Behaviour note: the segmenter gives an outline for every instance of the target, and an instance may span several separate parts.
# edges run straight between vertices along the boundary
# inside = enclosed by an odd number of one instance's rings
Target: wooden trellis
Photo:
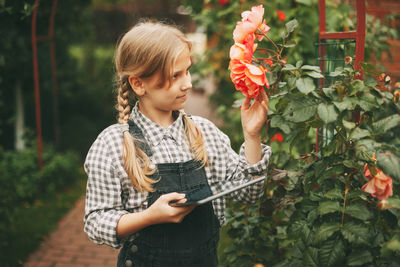
[[[327,64],[333,60],[339,60],[344,64],[344,57],[339,59],[335,53],[335,58],[327,57],[327,40],[341,41],[341,44],[355,43],[355,48],[354,65],[355,69],[360,71],[357,77],[358,79],[362,79],[363,75],[360,63],[364,61],[365,36],[366,34],[366,9],[365,0],[356,0],[356,13],[357,11],[356,27],[356,31],[338,32],[326,32],[326,0],[319,0],[319,33],[318,54],[319,64],[322,72],[325,76],[330,71],[332,71]],[[322,135],[321,131],[319,130],[316,135],[316,143],[315,150],[318,151]],[[354,114],[354,122],[358,123],[360,119],[360,114],[358,112]],[[320,80],[320,88],[324,87],[326,80],[326,78]],[[332,43],[335,45],[338,43]]]
[[[38,41],[50,41],[50,54],[52,70],[52,78],[54,94],[53,93],[54,109],[54,114],[55,140],[58,144],[59,134],[58,109],[58,84],[57,77],[55,53],[54,32],[54,24],[55,16],[57,5],[57,0],[53,0],[51,12],[49,20],[49,24],[48,33],[46,36],[37,36],[37,27],[36,27],[38,7],[39,5],[39,0],[35,0],[34,7],[32,14],[31,31],[32,49],[33,71],[34,84],[35,106],[36,130],[37,145],[38,161],[38,165],[40,169],[43,167],[43,156],[42,127],[41,114],[40,93],[39,72],[37,52],[37,45]]]

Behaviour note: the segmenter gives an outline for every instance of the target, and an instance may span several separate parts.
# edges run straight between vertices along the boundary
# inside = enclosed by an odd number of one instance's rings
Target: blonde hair
[[[116,109],[118,110],[118,123],[127,125],[130,113],[130,107],[129,100],[134,93],[128,81],[130,75],[143,79],[149,78],[157,73],[161,73],[161,81],[163,84],[170,81],[171,74],[173,65],[178,57],[185,47],[191,48],[191,43],[180,30],[172,26],[158,22],[150,22],[146,21],[138,24],[125,33],[118,43],[115,56],[115,61],[118,84],[118,93]],[[133,136],[126,130],[123,134],[123,154],[124,168],[131,180],[134,187],[140,191],[145,192],[150,192],[154,191],[153,184],[157,182],[149,177],[155,172],[155,169],[150,167],[150,159],[142,150],[135,145]],[[194,156],[195,160],[199,161],[204,165],[208,165],[208,157],[206,152],[202,133],[191,119],[183,112],[183,118],[185,126],[185,135],[190,145],[190,149]]]

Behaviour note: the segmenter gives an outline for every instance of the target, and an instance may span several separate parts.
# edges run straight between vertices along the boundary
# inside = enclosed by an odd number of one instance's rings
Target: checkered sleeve
[[[84,230],[90,239],[97,244],[106,244],[114,248],[118,248],[122,245],[122,241],[117,238],[116,230],[117,224],[121,216],[129,212],[123,209],[121,197],[121,183],[114,169],[113,163],[116,157],[111,151],[115,151],[116,141],[111,139],[107,140],[106,136],[103,131],[96,140],[91,147],[87,155],[84,166],[86,172],[88,176],[85,209],[84,226]]]
[[[226,178],[228,181],[225,186],[227,190],[231,186],[235,186],[249,181],[257,177],[265,175],[271,154],[271,149],[268,145],[261,144],[262,148],[262,157],[260,161],[254,164],[249,164],[245,156],[244,149],[244,145],[243,143],[238,154],[231,148],[229,139],[224,133],[221,137],[222,143],[224,144],[226,152],[228,158],[227,162],[227,171]],[[241,190],[233,192],[229,197],[235,200],[247,203],[254,203],[264,194],[265,182],[260,182],[249,186]]]

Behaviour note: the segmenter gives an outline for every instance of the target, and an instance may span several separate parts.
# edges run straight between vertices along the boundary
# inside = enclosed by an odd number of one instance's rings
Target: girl
[[[91,240],[98,244],[106,244],[118,249],[122,245],[118,258],[118,266],[200,266],[208,267],[217,266],[217,249],[220,225],[224,222],[225,199],[221,198],[204,205],[175,207],[170,202],[182,203],[192,198],[201,197],[248,181],[263,174],[266,170],[271,151],[269,147],[261,144],[260,132],[265,122],[268,111],[268,100],[265,92],[260,93],[251,106],[249,97],[244,102],[241,109],[242,124],[245,140],[239,155],[231,149],[229,138],[208,120],[196,116],[190,117],[182,111],[189,91],[192,87],[189,69],[192,63],[190,54],[191,44],[179,30],[171,26],[152,22],[141,22],[125,34],[119,42],[115,57],[118,82],[118,123],[107,128],[99,135],[89,150],[85,163],[85,170],[88,175],[84,229]],[[265,185],[261,182],[231,194],[232,199],[249,203],[256,201],[263,193]],[[130,95],[137,101],[131,110],[129,102]]]

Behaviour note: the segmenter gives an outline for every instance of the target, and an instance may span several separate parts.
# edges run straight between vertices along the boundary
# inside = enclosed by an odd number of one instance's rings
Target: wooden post
[[[355,61],[354,65],[356,70],[360,70],[360,75],[356,78],[358,79],[362,79],[363,77],[362,69],[360,63],[364,61],[364,49],[365,45],[366,25],[366,14],[365,16],[366,11],[365,0],[357,0],[357,19],[356,26],[357,24],[356,39],[356,50]]]
[[[42,136],[41,113],[40,98],[39,75],[38,65],[37,52],[37,42],[36,29],[37,11],[39,3],[39,0],[35,0],[35,7],[32,14],[31,32],[32,46],[33,73],[34,82],[35,104],[36,127],[38,163],[39,169],[42,169],[43,165],[43,156],[42,158],[43,151]]]
[[[53,93],[53,112],[54,134],[56,147],[58,147],[60,137],[59,114],[58,90],[57,70],[56,63],[55,47],[54,34],[54,24],[55,16],[57,5],[57,0],[53,0],[50,18],[49,21],[49,26],[48,33],[50,45],[51,70],[52,70]]]
[[[331,39],[356,39],[356,49],[355,54],[354,65],[355,69],[360,71],[360,74],[355,78],[362,79],[363,77],[362,69],[360,63],[364,61],[364,49],[365,45],[366,25],[366,9],[365,0],[357,0],[356,6],[357,16],[357,27],[356,31],[340,32],[326,32],[326,7],[325,0],[319,0],[319,42],[320,44],[326,40]],[[360,112],[353,112],[353,119],[358,125],[360,122]],[[319,47],[318,53],[320,58],[324,58],[326,51],[324,46]],[[318,152],[319,148],[319,128],[316,135],[316,142],[315,151]],[[320,61],[320,67],[322,72],[325,72],[325,63],[322,59],[322,64]],[[324,79],[321,79],[320,86],[324,86]]]

